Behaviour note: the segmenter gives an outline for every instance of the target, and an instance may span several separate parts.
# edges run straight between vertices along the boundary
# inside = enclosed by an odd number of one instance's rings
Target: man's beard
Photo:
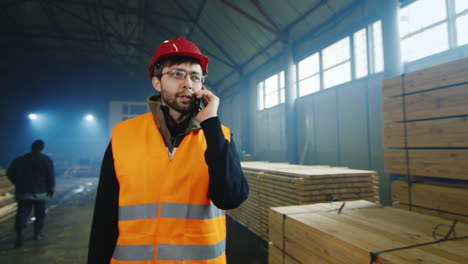
[[[162,100],[167,106],[180,113],[184,115],[188,114],[190,113],[192,109],[194,104],[194,100],[192,99],[190,103],[191,104],[186,104],[182,105],[177,102],[177,100],[178,96],[183,93],[177,93],[174,95],[169,94],[166,92],[161,92],[161,96]]]

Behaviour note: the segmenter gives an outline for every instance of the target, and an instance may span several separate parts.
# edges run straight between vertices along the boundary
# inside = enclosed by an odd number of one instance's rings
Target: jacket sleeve
[[[219,208],[224,210],[237,208],[241,203],[247,199],[249,190],[248,183],[242,171],[238,154],[232,136],[230,142],[225,138],[221,128],[221,124],[218,117],[214,117],[206,120],[201,123],[202,128],[205,134],[207,145],[207,149],[205,153],[205,159],[209,169],[210,180],[209,189],[209,195],[214,204]]]
[[[7,170],[7,176],[11,182],[15,185],[16,185],[16,183],[18,175],[18,159],[15,159],[10,165]]]
[[[88,264],[101,264],[110,263],[111,258],[115,247],[118,235],[118,202],[119,186],[116,178],[111,144],[109,143],[104,155],[96,197],[94,212],[91,229],[90,239],[88,253]]]
[[[47,169],[47,173],[46,171],[47,179],[47,184],[48,192],[55,192],[55,181],[54,168],[53,161],[49,158],[47,158],[47,164],[48,162]]]

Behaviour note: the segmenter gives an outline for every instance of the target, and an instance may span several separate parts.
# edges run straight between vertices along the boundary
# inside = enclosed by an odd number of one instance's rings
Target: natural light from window
[[[402,55],[403,61],[412,61],[435,54],[449,49],[448,37],[447,24],[444,23],[438,26],[432,28],[423,32],[406,39],[401,42],[402,46]]]
[[[468,14],[466,14],[461,16],[456,19],[457,37],[457,45],[459,46],[463,45],[468,44]],[[467,4],[468,2],[468,0],[467,0]]]
[[[455,0],[455,10],[457,14],[465,10],[468,10],[468,1],[466,0]]]
[[[329,46],[322,51],[323,60],[323,67],[324,89],[347,82],[351,80],[350,53],[350,39],[351,38],[347,37]]]
[[[424,28],[446,19],[446,7],[445,0],[419,0],[411,4],[400,9],[400,36],[403,37],[420,30]]]
[[[259,110],[263,110],[264,108],[264,82],[260,82],[257,87],[258,95],[258,105],[257,109]]]
[[[403,62],[409,62],[441,52],[449,49],[447,21],[447,13],[445,0],[418,0],[400,9],[400,26],[401,48]]]
[[[276,74],[263,81],[259,82],[257,86],[258,94],[258,103],[257,110],[263,110],[272,107],[280,103],[284,103],[285,99],[285,80],[284,71]]]
[[[298,64],[298,69],[299,91],[299,96],[302,96],[316,92],[320,90],[320,72],[319,53],[317,52],[301,61]]]
[[[380,72],[384,70],[384,63],[383,44],[382,25],[380,19],[372,24],[373,46],[373,52],[374,57],[373,70],[374,73]]]
[[[280,103],[284,103],[285,101],[285,80],[284,71],[281,71],[279,75],[280,80],[279,84],[280,88]]]
[[[268,108],[278,104],[278,75],[274,75],[269,78],[265,80],[265,108]]]
[[[355,76],[357,79],[368,75],[367,50],[367,43],[366,30],[365,28],[358,31],[353,34],[354,50],[355,72]]]

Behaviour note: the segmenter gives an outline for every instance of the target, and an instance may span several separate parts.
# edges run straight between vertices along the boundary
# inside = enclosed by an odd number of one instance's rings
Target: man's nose
[[[194,84],[192,80],[191,81],[191,76],[189,75],[187,75],[184,80],[183,83],[183,87],[186,89],[192,89],[194,88]]]

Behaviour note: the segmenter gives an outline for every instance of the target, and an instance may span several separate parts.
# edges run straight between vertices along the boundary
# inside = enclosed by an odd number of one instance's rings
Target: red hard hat
[[[180,36],[175,39],[167,40],[158,46],[154,52],[151,60],[149,64],[147,69],[150,79],[152,78],[153,74],[153,66],[161,59],[168,56],[185,56],[194,58],[198,60],[201,66],[203,73],[205,74],[209,71],[207,70],[208,66],[209,58],[201,54],[199,48],[193,43],[187,40],[182,36]]]

